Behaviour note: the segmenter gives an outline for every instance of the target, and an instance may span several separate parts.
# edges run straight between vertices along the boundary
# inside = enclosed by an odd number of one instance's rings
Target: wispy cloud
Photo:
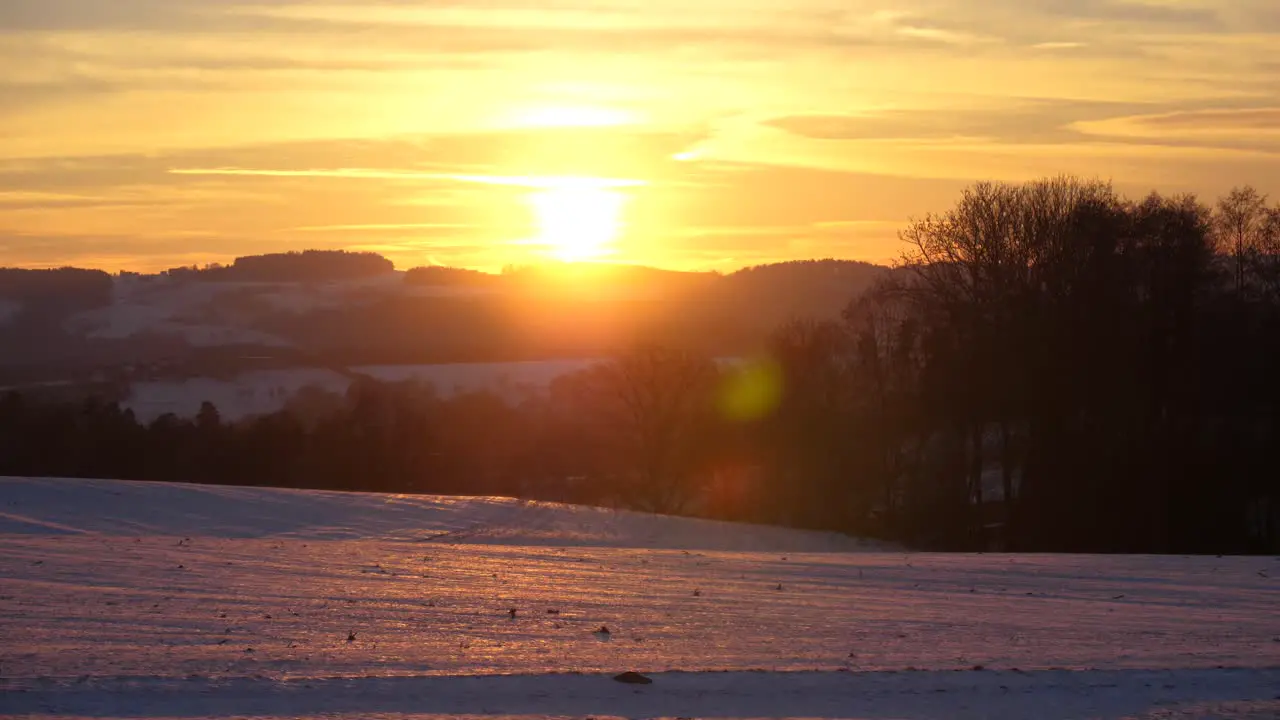
[[[290,229],[299,232],[331,232],[370,231],[385,231],[392,232],[408,230],[421,230],[464,229],[472,227],[466,224],[448,223],[400,223],[396,224],[356,224],[313,226],[303,226]]]
[[[1036,43],[1030,46],[1035,50],[1052,51],[1077,50],[1087,47],[1087,43],[1075,41],[1049,41]]]
[[[217,168],[172,168],[168,172],[175,175],[208,176],[286,177],[400,180],[437,180],[450,178],[442,174],[410,171],[361,168],[291,169],[265,169],[226,167]]]
[[[1235,133],[1240,132],[1261,133],[1269,135],[1280,133],[1280,107],[1261,107],[1255,108],[1208,109],[1181,111],[1117,118],[1107,121],[1080,125],[1083,130],[1109,129],[1112,133],[1127,130],[1149,133]]]
[[[359,168],[305,169],[264,169],[224,167],[220,168],[175,168],[168,171],[176,175],[207,176],[225,176],[391,180],[426,181],[442,181],[534,189],[547,189],[573,187],[608,189],[641,187],[649,183],[645,180],[624,178],[560,176],[509,176],[435,173],[406,170]]]

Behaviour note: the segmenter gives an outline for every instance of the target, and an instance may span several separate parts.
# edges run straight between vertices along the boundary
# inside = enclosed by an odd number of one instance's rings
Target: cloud
[[[1074,142],[1084,136],[1070,126],[1077,121],[1107,118],[1149,109],[1145,104],[1072,101],[1011,100],[993,107],[933,109],[887,110],[856,115],[789,115],[766,120],[765,125],[807,138],[826,140],[986,139],[1009,143]]]
[[[18,82],[6,81],[0,76],[0,116],[27,110],[37,106],[45,106],[59,104],[79,104],[98,96],[120,91],[124,89],[120,84],[96,79],[72,76],[54,81],[30,82]]]
[[[1048,41],[1032,44],[1031,48],[1036,50],[1051,51],[1065,51],[1078,50],[1087,47],[1086,43],[1075,41]]]
[[[87,196],[49,192],[27,191],[0,191],[0,209],[19,209],[23,210],[67,208],[92,208],[115,207],[136,208],[165,205],[167,201],[160,199],[149,199],[143,198]]]
[[[252,51],[187,61],[171,58],[168,65],[230,69],[385,69],[389,66],[434,67],[450,55],[543,52],[565,54],[689,50],[754,53],[855,51],[885,47],[967,46],[996,41],[1036,43],[1081,42],[1082,38],[1055,38],[1066,22],[1092,34],[1090,47],[1107,48],[1106,38],[1123,29],[1180,30],[1202,34],[1232,30],[1214,9],[1112,0],[997,0],[978,5],[958,0],[935,2],[871,2],[843,12],[820,0],[783,3],[777,0],[754,3],[748,13],[735,4],[701,7],[663,2],[627,6],[602,1],[537,7],[514,0],[503,2],[456,1],[444,4],[413,2],[312,2],[301,0],[238,2],[221,0],[10,0],[0,6],[0,26],[14,32],[96,31],[118,33],[141,32],[211,38],[290,38],[309,45],[324,44],[331,50],[298,63]],[[341,57],[352,50],[351,33],[359,31],[360,46],[417,55],[408,59],[349,59]],[[1236,15],[1265,17],[1276,12],[1259,3],[1256,9],[1238,10]]]
[[[349,39],[351,31],[361,31],[363,40],[380,42],[384,47],[406,49],[428,47],[440,54],[514,52],[546,50],[594,52],[700,46],[723,47],[727,45],[816,45],[832,41],[831,29],[810,20],[823,14],[806,7],[763,9],[750,13],[698,12],[692,8],[621,8],[603,3],[584,3],[580,9],[561,10],[518,3],[453,3],[433,6],[415,2],[367,2],[351,4],[282,0],[252,3],[183,0],[9,0],[0,6],[0,26],[12,32],[94,31],[205,34],[288,35]]]
[[[1137,129],[1145,128],[1155,132],[1214,132],[1231,133],[1239,131],[1258,131],[1273,133],[1280,131],[1280,107],[1266,107],[1262,108],[1209,109],[1120,118],[1110,121],[1112,126],[1121,125]]]
[[[0,190],[66,190],[70,188],[159,184],[166,186],[233,182],[252,187],[252,183],[301,182],[318,178],[353,181],[377,180],[446,186],[464,182],[525,187],[545,184],[546,178],[569,177],[613,178],[620,185],[634,185],[642,178],[661,179],[680,164],[670,157],[702,139],[702,131],[667,132],[639,129],[549,129],[421,135],[380,138],[250,144],[224,148],[182,150],[163,152],[0,160]]]
[[[1161,144],[1173,147],[1225,148],[1270,153],[1280,149],[1280,107],[1243,105],[1234,107],[1212,107],[1218,101],[1206,100],[1207,107],[1194,107],[1201,103],[1122,103],[1059,101],[1015,101],[1003,107],[947,110],[897,110],[857,115],[793,115],[767,119],[764,124],[804,138],[837,141],[874,140],[897,141],[911,140],[971,142],[977,140],[1010,145],[1095,143],[1100,140],[1124,144]]]
[[[1230,149],[1280,155],[1280,107],[1236,107],[1195,109],[1156,113],[1119,116],[1100,120],[1075,123],[1073,127],[1086,137],[1107,139],[1116,142],[1155,144],[1173,147],[1197,147]]]
[[[25,234],[6,232],[0,238],[0,248],[6,255],[6,265],[17,263],[30,266],[76,265],[128,269],[158,270],[182,264],[192,258],[213,260],[260,252],[260,238],[218,235],[216,245],[209,245],[203,240],[179,233],[143,235],[132,233],[115,235],[94,233],[90,234],[65,233]]]
[[[411,180],[415,181],[448,179],[448,177],[437,174],[401,170],[358,168],[294,169],[263,169],[228,167],[218,168],[174,168],[167,171],[173,175],[207,176],[288,177],[399,180]]]
[[[399,232],[407,230],[456,230],[469,228],[469,225],[454,223],[401,223],[397,224],[357,224],[295,227],[290,230],[301,232],[350,232],[354,231],[363,232]]]
[[[146,27],[171,27],[186,24],[190,4],[179,0],[113,0],[109,2],[99,2],[95,0],[8,0],[0,5],[0,26],[11,32],[21,30],[32,31],[91,29],[136,29]]]
[[[1218,30],[1223,27],[1219,12],[1213,8],[1134,0],[1028,0],[1026,5],[1053,17],[1127,22],[1154,25],[1190,26],[1200,31]]]
[[[641,187],[648,184],[647,181],[630,178],[543,176],[464,175],[450,175],[446,178],[460,182],[530,189],[582,188],[599,189],[616,189]]]

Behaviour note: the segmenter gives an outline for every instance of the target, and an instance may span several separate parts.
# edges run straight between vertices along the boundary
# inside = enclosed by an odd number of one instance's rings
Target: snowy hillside
[[[503,716],[1005,718],[1274,718],[1280,710],[1280,558],[912,554],[831,535],[488,498],[411,497],[99,481],[0,480],[0,715],[35,713],[38,717]],[[622,670],[646,673],[653,685],[625,685],[610,679]]]
[[[124,339],[146,334],[174,335],[197,347],[231,344],[249,344],[277,347],[289,345],[286,341],[250,328],[253,316],[222,317],[216,322],[212,319],[224,313],[215,313],[216,305],[235,295],[279,292],[276,285],[208,282],[181,282],[161,277],[123,277],[114,280],[111,305],[78,314],[67,321],[68,329],[99,339]]]
[[[267,282],[197,281],[161,276],[125,276],[114,278],[110,304],[73,315],[66,323],[68,329],[94,339],[123,339],[152,334],[180,337],[193,346],[254,345],[265,347],[289,347],[291,342],[254,327],[265,316],[278,312],[300,315],[320,310],[367,304],[381,298],[400,296],[453,295],[458,293],[452,288],[413,288],[405,286],[402,272],[390,272],[376,276],[331,282]],[[0,320],[5,308],[0,307]]]
[[[0,534],[154,537],[183,536],[224,539],[449,541],[483,544],[746,551],[837,552],[891,548],[886,545],[833,534],[503,498],[468,498],[422,495],[397,495],[99,480],[0,478]]]

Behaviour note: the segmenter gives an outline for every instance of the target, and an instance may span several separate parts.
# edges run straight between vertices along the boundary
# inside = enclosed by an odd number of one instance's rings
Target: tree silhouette
[[[715,421],[715,391],[719,374],[711,360],[689,353],[654,346],[634,350],[561,381],[558,391],[578,420],[578,429],[586,452],[596,455],[611,487],[630,506],[657,512],[680,512],[698,495],[699,476],[711,454],[712,425]]]

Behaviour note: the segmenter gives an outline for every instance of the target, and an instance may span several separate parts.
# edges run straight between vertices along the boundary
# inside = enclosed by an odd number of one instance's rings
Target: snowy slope
[[[881,544],[835,534],[512,499],[338,492],[124,481],[34,478],[0,478],[0,534],[86,534],[138,537],[184,536],[226,539],[242,539],[460,541],[475,544],[582,546],[764,551],[831,552],[887,548]]]
[[[917,554],[880,550],[837,536],[486,498],[410,497],[112,482],[0,479],[0,715],[177,717],[441,715],[954,718],[1275,718],[1280,709],[1280,558]],[[652,686],[623,686],[608,677],[625,669],[654,674]]]
[[[402,272],[392,272],[374,277],[324,283],[200,281],[160,276],[127,276],[114,278],[111,304],[75,315],[68,320],[67,327],[91,338],[122,339],[145,334],[177,335],[196,347],[241,344],[282,347],[292,344],[283,338],[255,329],[253,324],[263,313],[274,311],[301,313],[365,303],[376,297],[405,294]]]
[[[280,347],[290,345],[286,340],[254,329],[245,324],[232,322],[212,323],[198,319],[211,314],[215,305],[227,297],[259,286],[243,283],[181,282],[166,278],[138,278],[127,277],[114,279],[111,305],[73,315],[66,323],[69,329],[97,339],[123,339],[145,334],[173,335],[184,339],[193,346],[203,347],[233,344],[250,344]]]

